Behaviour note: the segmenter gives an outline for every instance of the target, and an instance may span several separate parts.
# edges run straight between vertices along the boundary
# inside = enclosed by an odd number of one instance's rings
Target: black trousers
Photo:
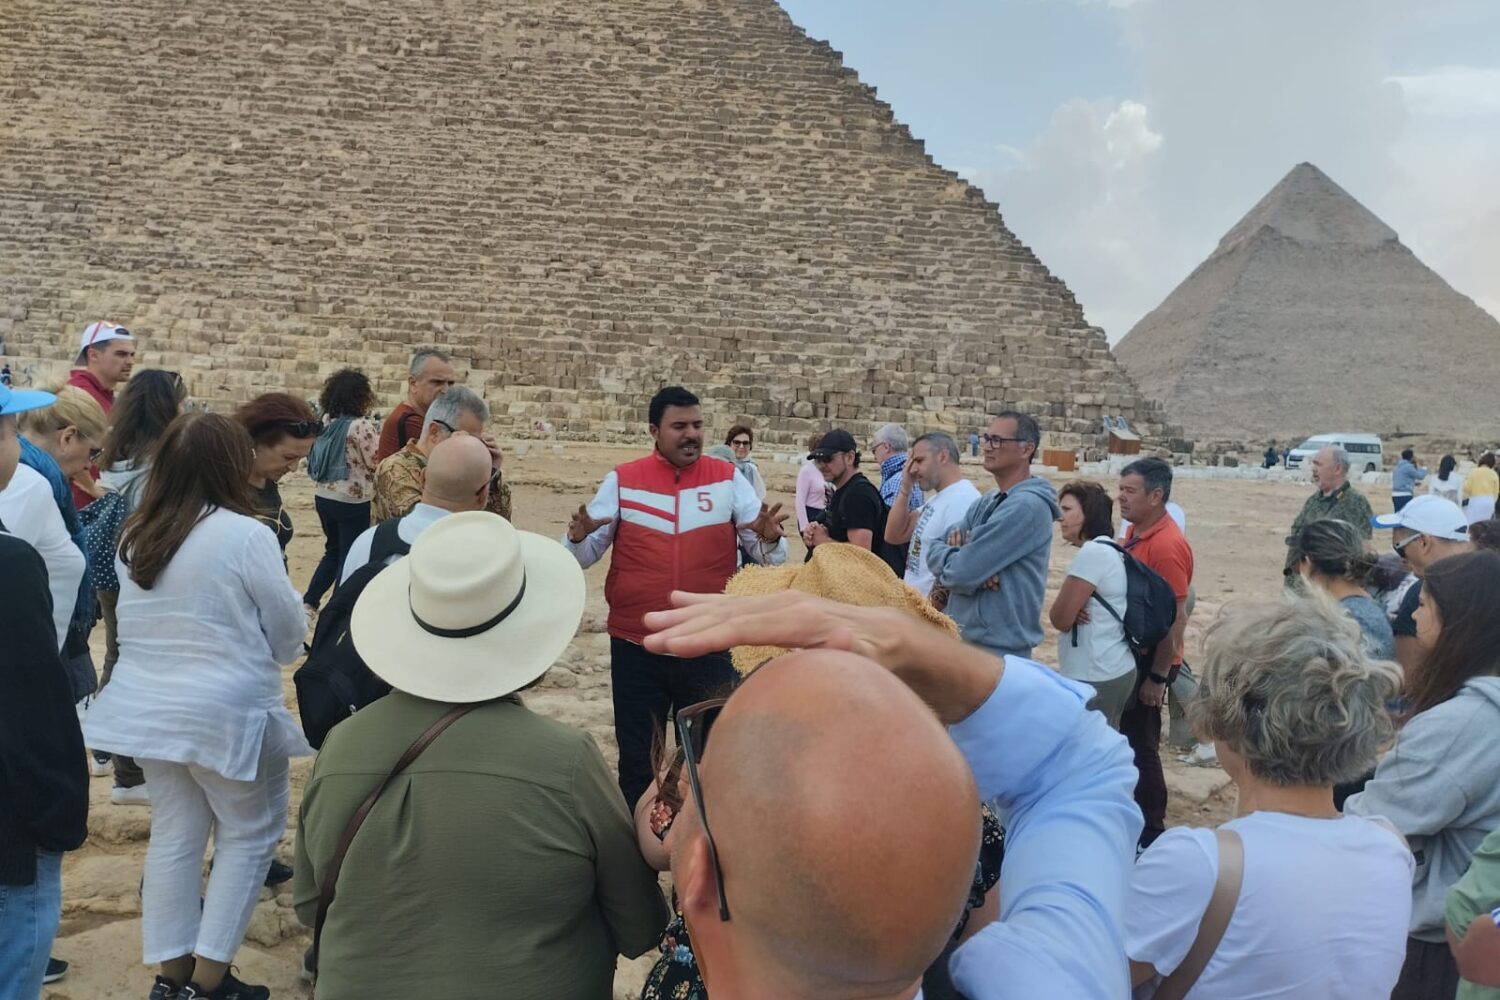
[[[318,608],[325,593],[336,585],[351,547],[360,534],[370,527],[371,502],[349,503],[315,496],[315,507],[325,538],[324,552],[313,574],[303,600],[305,604]]]
[[[1126,737],[1134,753],[1138,779],[1134,795],[1145,821],[1139,844],[1143,848],[1148,847],[1164,832],[1168,795],[1160,753],[1162,708],[1143,705],[1138,698],[1139,684],[1121,716],[1119,729]],[[1178,668],[1174,667],[1169,674],[1174,681],[1177,677]]]
[[[650,758],[654,740],[664,737],[669,714],[704,700],[728,695],[739,679],[727,651],[688,660],[655,654],[634,643],[611,636],[611,673],[616,739],[619,750],[619,783],[630,810],[655,779]]]

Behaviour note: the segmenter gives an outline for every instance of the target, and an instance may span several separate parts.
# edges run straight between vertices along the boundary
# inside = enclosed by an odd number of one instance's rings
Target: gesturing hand
[[[782,512],[782,504],[778,503],[771,507],[762,504],[760,514],[749,526],[761,540],[768,542],[774,542],[785,536],[784,524],[790,515]]]
[[[588,514],[586,503],[571,516],[567,532],[568,539],[575,544],[581,543],[585,538],[599,528],[609,523],[609,519],[595,519]]]

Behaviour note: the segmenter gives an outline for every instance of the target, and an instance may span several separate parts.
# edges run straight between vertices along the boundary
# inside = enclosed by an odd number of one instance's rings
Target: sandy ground
[[[68,856],[64,868],[64,921],[53,953],[74,963],[68,977],[44,991],[47,1000],[134,1000],[147,994],[152,974],[140,963],[139,883],[149,827],[149,810],[111,805],[107,777],[92,780],[90,836],[86,846]],[[1189,626],[1189,659],[1193,660],[1203,628],[1226,601],[1275,595],[1279,588],[1283,536],[1308,491],[1304,486],[1255,482],[1183,481],[1173,495],[1187,510],[1196,560],[1197,609]],[[561,533],[570,512],[590,497],[600,478],[613,464],[641,453],[639,449],[529,443],[507,445],[506,469],[513,487],[516,524],[553,537]],[[588,570],[589,602],[580,633],[543,685],[526,697],[533,709],[593,733],[611,764],[615,760],[602,589],[607,560]],[[291,912],[289,894],[276,897],[267,889],[237,961],[243,979],[268,984],[277,997],[309,997],[312,991],[298,979],[299,959],[310,938]],[[1171,823],[1212,824],[1228,817],[1233,794],[1221,769],[1183,767],[1168,757]],[[291,575],[299,587],[306,585],[323,547],[307,478],[297,473],[282,485],[297,532],[290,548]],[[758,457],[773,497],[790,504],[796,465],[772,461],[769,455]],[[655,953],[622,964],[615,988],[618,997],[634,997]],[[1073,550],[1054,544],[1050,586],[1056,591]],[[311,761],[293,762],[293,819]],[[1054,635],[1036,655],[1045,662],[1056,664]],[[291,861],[293,832],[289,829],[278,854]],[[990,485],[978,465],[966,468],[982,489]],[[102,630],[95,635],[95,662],[102,662]],[[290,667],[285,673],[288,702],[295,704]]]

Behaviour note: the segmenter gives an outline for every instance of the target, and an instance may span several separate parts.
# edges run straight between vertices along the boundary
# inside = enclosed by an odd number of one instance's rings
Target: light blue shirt
[[[997,815],[1007,834],[1000,880],[1000,917],[959,948],[949,963],[954,986],[972,1000],[1120,1000],[1130,995],[1129,973],[1122,933],[1130,874],[1144,820],[1132,797],[1138,774],[1126,739],[1109,727],[1102,714],[1084,709],[1093,688],[1066,680],[1045,666],[1007,655],[1002,678],[988,700],[950,732],[974,772],[981,799],[998,806]]]
[[[1416,484],[1425,479],[1428,474],[1428,470],[1418,468],[1412,461],[1402,458],[1392,471],[1392,494],[1397,495],[1411,495]]]

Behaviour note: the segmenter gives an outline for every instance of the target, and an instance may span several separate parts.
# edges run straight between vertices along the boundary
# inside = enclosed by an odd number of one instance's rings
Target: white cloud
[[[1389,79],[1401,87],[1407,108],[1416,114],[1450,118],[1480,118],[1500,115],[1500,68],[1460,66],[1443,66],[1418,74],[1394,76]]]
[[[1500,69],[1452,66],[1396,75],[1389,64],[1408,33],[1410,12],[1395,0],[1256,0],[1157,0],[1129,5],[1118,17],[1136,64],[1138,85],[1127,100],[1065,102],[1028,147],[1001,153],[964,171],[1000,205],[1012,229],[1074,290],[1090,319],[1117,340],[1210,253],[1221,235],[1297,162],[1312,161],[1399,231],[1412,249],[1459,289],[1500,315],[1500,197],[1500,119],[1476,129],[1476,118],[1500,113]]]

